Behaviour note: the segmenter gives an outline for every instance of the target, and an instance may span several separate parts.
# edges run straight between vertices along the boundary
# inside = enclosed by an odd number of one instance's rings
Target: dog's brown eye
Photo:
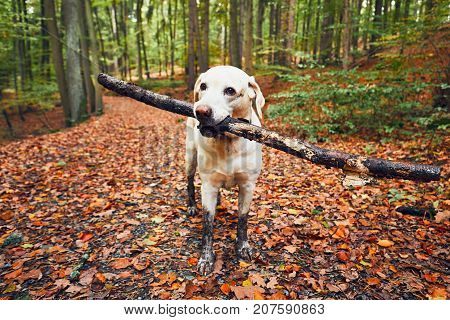
[[[203,91],[207,89],[207,85],[205,83],[201,83],[200,88],[201,91]]]
[[[227,87],[224,91],[225,94],[231,96],[235,95],[236,93],[235,89],[234,89],[231,87]]]

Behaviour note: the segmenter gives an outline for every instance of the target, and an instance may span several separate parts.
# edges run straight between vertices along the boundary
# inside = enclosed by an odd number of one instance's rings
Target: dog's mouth
[[[225,123],[226,125],[228,119],[232,117],[228,116],[216,124],[212,125],[209,123],[204,123],[206,124],[201,123],[197,126],[203,136],[211,138],[215,138],[221,135],[225,132]]]

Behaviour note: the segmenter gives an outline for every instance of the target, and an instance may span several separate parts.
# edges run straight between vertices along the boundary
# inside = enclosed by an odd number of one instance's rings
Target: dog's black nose
[[[196,115],[199,120],[205,120],[211,117],[212,113],[212,108],[206,105],[201,105],[197,107],[195,111]]]

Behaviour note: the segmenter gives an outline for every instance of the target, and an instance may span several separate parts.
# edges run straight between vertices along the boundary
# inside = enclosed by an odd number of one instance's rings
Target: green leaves
[[[412,81],[411,77],[417,70],[397,70],[391,71],[382,69],[381,70],[361,71],[357,70],[343,71],[329,70],[313,75],[290,75],[282,76],[283,80],[296,83],[288,91],[276,94],[272,97],[283,101],[270,108],[268,114],[270,118],[283,117],[284,121],[290,123],[301,132],[305,133],[311,138],[332,133],[346,133],[351,134],[366,129],[371,129],[375,132],[391,133],[397,129],[402,128],[405,121],[412,121],[419,114],[427,114],[431,111],[426,100],[420,101],[418,97],[422,97],[435,86],[422,80]]]

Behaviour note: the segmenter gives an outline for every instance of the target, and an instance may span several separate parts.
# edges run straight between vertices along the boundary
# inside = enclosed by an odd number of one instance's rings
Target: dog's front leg
[[[216,207],[217,202],[218,188],[215,187],[208,183],[202,183],[201,192],[203,212],[203,228],[202,247],[201,256],[198,262],[198,270],[200,274],[205,275],[211,273],[213,270],[214,265],[215,257],[213,249],[213,226]]]
[[[255,184],[251,182],[244,183],[246,184],[239,185],[239,208],[237,230],[237,237],[236,250],[238,258],[248,261],[252,260],[252,255],[253,251],[248,242],[247,229],[247,224],[248,216],[255,186]]]

